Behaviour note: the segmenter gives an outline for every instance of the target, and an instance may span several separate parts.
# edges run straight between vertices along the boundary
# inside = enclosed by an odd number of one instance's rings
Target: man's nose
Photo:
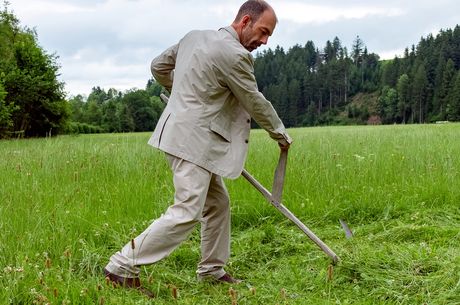
[[[268,41],[268,36],[263,36],[260,40],[261,44],[262,44],[266,45]]]

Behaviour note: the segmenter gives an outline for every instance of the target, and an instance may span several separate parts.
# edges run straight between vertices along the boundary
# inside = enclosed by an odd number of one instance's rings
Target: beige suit
[[[223,177],[236,178],[240,176],[247,153],[251,115],[260,126],[268,131],[271,137],[281,142],[291,142],[281,121],[272,106],[258,90],[253,71],[253,56],[240,43],[236,32],[231,26],[217,31],[193,31],[188,34],[178,43],[152,61],[152,71],[157,81],[171,89],[174,73],[174,84],[168,104],[161,117],[149,144],[175,156],[185,159]]]
[[[272,106],[258,90],[253,69],[253,57],[240,43],[236,32],[231,26],[217,31],[191,31],[177,44],[168,49],[152,61],[151,69],[156,80],[171,92],[169,101],[148,144],[166,152],[174,175],[175,196],[173,205],[158,219],[141,234],[112,256],[106,269],[115,274],[127,277],[136,277],[139,273],[139,266],[153,263],[169,255],[188,235],[197,223],[201,222],[201,258],[197,272],[199,277],[211,276],[218,278],[225,274],[223,268],[228,260],[230,252],[230,211],[228,194],[221,177],[236,178],[241,174],[247,153],[251,116],[266,130],[272,138],[283,144],[292,142],[281,121]]]

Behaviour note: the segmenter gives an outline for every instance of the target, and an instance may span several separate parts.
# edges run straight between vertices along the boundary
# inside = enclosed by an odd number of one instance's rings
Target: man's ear
[[[245,27],[250,24],[252,20],[251,16],[248,15],[244,15],[241,20],[241,23],[243,27]]]

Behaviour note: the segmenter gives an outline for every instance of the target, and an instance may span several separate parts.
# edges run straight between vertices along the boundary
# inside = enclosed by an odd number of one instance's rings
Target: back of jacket
[[[276,140],[291,142],[281,121],[272,106],[258,90],[253,69],[253,57],[240,43],[237,35],[232,26],[215,31],[191,31],[177,44],[168,49],[152,61],[151,69],[156,80],[171,92],[168,103],[149,142],[153,146],[173,155],[196,164],[218,175],[230,178],[237,178],[241,173],[247,153],[250,128],[251,116]]]

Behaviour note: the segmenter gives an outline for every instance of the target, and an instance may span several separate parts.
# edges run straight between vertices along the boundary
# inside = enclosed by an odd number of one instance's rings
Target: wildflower
[[[13,269],[11,266],[8,266],[4,268],[4,273],[12,273]]]
[[[232,304],[233,305],[237,305],[237,294],[235,290],[231,287],[229,289],[229,294],[231,298]]]
[[[46,258],[45,262],[45,266],[47,269],[51,268],[51,259],[50,258]]]
[[[87,288],[83,288],[80,292],[80,296],[84,297],[85,296],[87,295],[88,289]]]
[[[284,300],[286,300],[286,291],[283,287],[280,291],[281,298]]]
[[[329,265],[327,271],[327,279],[328,281],[332,281],[333,277],[333,266],[331,265]]]
[[[71,254],[71,253],[70,249],[67,248],[64,252],[64,254],[63,252],[64,257],[70,258]]]
[[[178,298],[177,289],[177,287],[173,285],[171,285],[171,293],[173,298],[176,299]]]

